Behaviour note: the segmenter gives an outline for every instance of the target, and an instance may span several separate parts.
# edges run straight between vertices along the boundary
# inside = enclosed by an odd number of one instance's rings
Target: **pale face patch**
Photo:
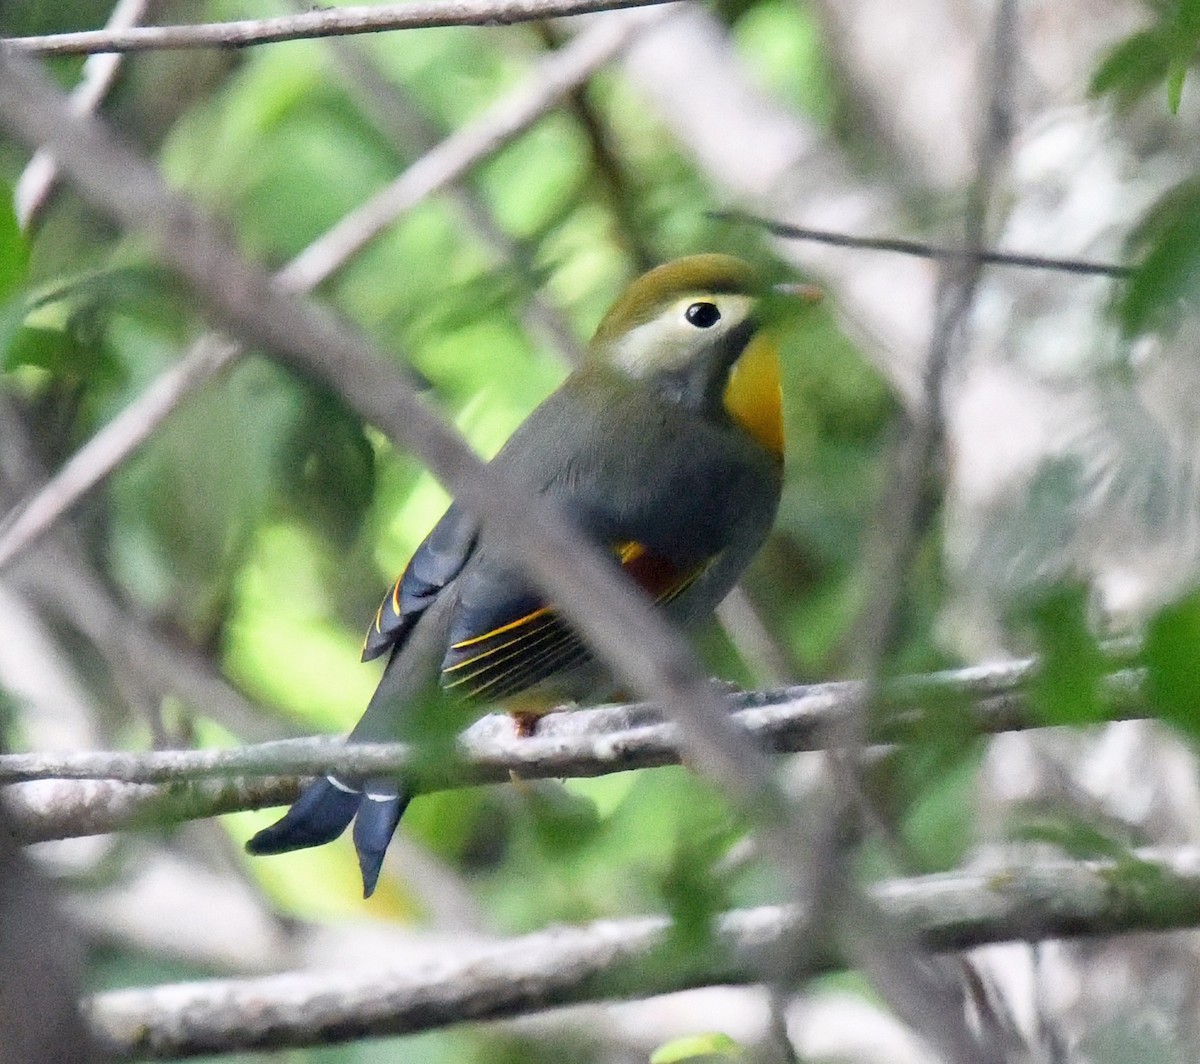
[[[736,294],[695,292],[681,296],[668,305],[650,320],[633,328],[611,346],[611,362],[635,379],[684,367],[693,360],[698,350],[712,345],[740,325],[749,317],[755,302],[750,296]],[[692,314],[693,320],[689,320],[688,310],[698,304],[711,304],[719,311],[720,318],[706,327],[695,322],[705,322],[710,315],[706,313]]]

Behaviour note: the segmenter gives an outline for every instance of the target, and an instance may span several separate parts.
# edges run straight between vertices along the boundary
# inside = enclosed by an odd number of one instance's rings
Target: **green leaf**
[[[1133,35],[1117,44],[1105,57],[1093,76],[1090,88],[1092,95],[1112,94],[1120,106],[1129,106],[1148,92],[1166,77],[1170,68],[1173,45],[1170,34],[1162,26]]]
[[[1077,811],[1069,808],[1049,809],[1042,805],[1019,810],[1008,830],[1009,837],[1017,841],[1034,842],[1055,846],[1069,856],[1078,860],[1100,859],[1127,860],[1131,843],[1126,826],[1118,823],[1106,824],[1084,820]]]
[[[1098,722],[1106,719],[1106,711],[1100,696],[1100,682],[1105,672],[1105,660],[1100,647],[1087,622],[1087,592],[1081,586],[1067,586],[1045,597],[1028,612],[1035,632],[1039,654],[1039,668],[1030,692],[1035,711],[1044,723],[1052,725],[1078,725]]]
[[[28,266],[28,247],[11,206],[12,202],[11,190],[0,183],[0,195],[3,199],[3,205],[0,209],[0,303],[6,301],[25,280]]]
[[[1147,630],[1143,654],[1147,672],[1146,690],[1159,716],[1175,725],[1193,737],[1200,738],[1200,669],[1196,666],[1200,658],[1200,592],[1195,592],[1183,600],[1164,609],[1152,620]]]
[[[701,953],[709,948],[712,942],[712,927],[715,916],[731,905],[729,874],[718,867],[734,837],[731,825],[718,828],[701,829],[690,835],[681,837],[677,843],[671,864],[660,882],[661,894],[672,918],[671,943],[685,956]]]
[[[1187,58],[1181,58],[1171,64],[1167,80],[1167,97],[1169,110],[1173,115],[1178,114],[1184,81],[1186,77],[1189,64]]]
[[[746,1056],[746,1048],[729,1036],[721,1032],[712,1032],[681,1037],[664,1044],[651,1054],[649,1064],[677,1064],[682,1061],[691,1061],[704,1058],[741,1059]]]
[[[586,847],[594,839],[602,824],[594,802],[588,798],[572,792],[555,781],[537,781],[516,784],[516,790],[530,813],[534,835],[546,854],[560,856]]]

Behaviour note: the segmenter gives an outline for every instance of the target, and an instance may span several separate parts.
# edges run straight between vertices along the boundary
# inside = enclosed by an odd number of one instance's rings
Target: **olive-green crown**
[[[729,255],[711,253],[685,257],[656,267],[632,282],[602,319],[591,342],[592,350],[599,351],[634,328],[651,320],[664,308],[682,296],[689,294],[752,294],[758,286],[756,272],[747,262]]]

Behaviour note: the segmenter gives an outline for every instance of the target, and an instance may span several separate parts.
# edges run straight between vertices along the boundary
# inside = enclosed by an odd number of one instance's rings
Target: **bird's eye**
[[[721,317],[720,311],[716,305],[710,302],[696,302],[687,308],[685,315],[687,321],[698,328],[706,329],[711,327],[717,323]]]

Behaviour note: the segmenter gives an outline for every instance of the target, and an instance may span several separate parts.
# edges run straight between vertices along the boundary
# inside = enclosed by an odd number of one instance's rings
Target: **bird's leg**
[[[533,736],[536,732],[542,713],[523,711],[509,711],[512,719],[517,736],[521,738],[528,738]]]
[[[559,702],[540,692],[527,691],[504,700],[504,708],[513,721],[516,733],[519,738],[530,738],[536,733],[540,718],[562,706]]]

